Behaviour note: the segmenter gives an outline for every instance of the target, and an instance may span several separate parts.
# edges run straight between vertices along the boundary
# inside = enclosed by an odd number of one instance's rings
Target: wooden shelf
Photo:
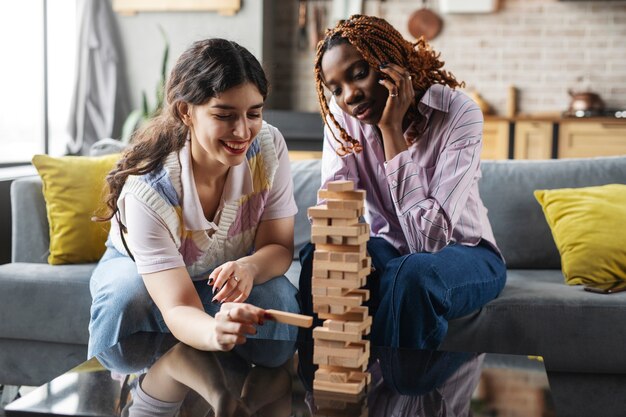
[[[140,12],[177,12],[181,11],[185,12],[200,11],[215,11],[222,15],[231,16],[237,13],[241,7],[241,0],[113,0],[113,10],[121,14],[131,15]]]

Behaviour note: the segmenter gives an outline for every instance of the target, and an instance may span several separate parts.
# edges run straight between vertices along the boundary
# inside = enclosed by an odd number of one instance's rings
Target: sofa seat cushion
[[[64,265],[51,266],[47,264],[25,263],[8,263],[0,266],[0,334],[4,338],[75,344],[86,344],[88,340],[88,325],[90,317],[91,298],[89,288],[89,279],[96,264]]]
[[[626,344],[626,292],[606,295],[587,292],[580,286],[568,286],[564,284],[561,270],[512,270],[508,271],[507,284],[499,297],[474,314],[451,321],[448,334],[441,349],[480,351],[485,352],[540,355],[544,357],[548,369],[565,372],[613,372],[626,373],[626,356],[619,354]]]

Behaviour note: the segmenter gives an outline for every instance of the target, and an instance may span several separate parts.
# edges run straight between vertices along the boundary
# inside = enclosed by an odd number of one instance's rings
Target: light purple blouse
[[[453,242],[474,247],[483,239],[499,253],[487,215],[479,194],[478,181],[481,177],[480,156],[482,145],[483,115],[474,101],[463,93],[441,85],[432,85],[418,104],[418,111],[424,116],[422,122],[412,124],[405,133],[405,138],[414,138],[423,130],[419,139],[408,148],[386,163],[381,138],[374,126],[365,124],[341,110],[333,98],[330,104],[331,111],[340,125],[364,147],[362,152],[341,157],[336,154],[337,143],[327,125],[325,131],[322,164],[322,188],[329,181],[344,179],[353,180],[357,188],[367,190],[365,220],[371,225],[371,236],[384,238],[403,254],[421,252],[436,252]]]

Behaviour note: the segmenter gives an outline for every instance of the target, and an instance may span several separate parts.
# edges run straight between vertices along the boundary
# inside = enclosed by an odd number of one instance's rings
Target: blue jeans
[[[90,289],[92,297],[91,316],[89,328],[88,358],[92,357],[117,343],[121,339],[139,331],[158,332],[169,332],[160,311],[150,297],[134,262],[128,257],[109,246],[93,273],[90,282]],[[263,284],[254,286],[246,302],[267,309],[274,309],[297,313],[300,311],[297,299],[297,290],[284,275],[272,279]],[[295,340],[297,336],[297,328],[267,320],[264,325],[258,327],[255,337],[260,339]],[[194,281],[194,285],[206,312],[213,316],[220,310],[220,304],[211,304],[212,290],[206,279]]]
[[[449,320],[470,314],[498,296],[506,281],[506,268],[504,262],[493,249],[483,242],[474,247],[452,244],[436,253],[416,253],[402,255],[390,244],[382,238],[370,238],[367,247],[375,270],[368,278],[367,287],[370,291],[369,311],[373,318],[371,340],[374,345],[436,350],[446,336]],[[302,267],[299,286],[303,314],[312,314],[311,276],[314,245],[310,244],[301,249],[300,256]]]

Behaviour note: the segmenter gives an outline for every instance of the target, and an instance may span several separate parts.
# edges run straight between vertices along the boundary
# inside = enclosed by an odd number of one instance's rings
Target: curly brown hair
[[[181,54],[170,74],[166,87],[166,103],[164,109],[134,134],[131,140],[134,145],[125,152],[116,166],[106,177],[109,190],[105,200],[109,214],[94,220],[105,221],[111,219],[117,211],[117,200],[129,175],[143,175],[159,169],[167,155],[182,148],[189,133],[189,128],[183,123],[182,104],[201,105],[230,88],[249,82],[257,87],[264,100],[267,96],[269,85],[261,64],[247,49],[232,41],[215,38],[198,41]]]
[[[381,64],[394,63],[407,68],[412,78],[412,84],[416,94],[415,102],[410,106],[407,115],[414,120],[420,117],[417,111],[417,104],[427,89],[434,84],[443,84],[452,88],[463,87],[465,83],[457,81],[453,74],[443,69],[444,62],[440,60],[440,53],[435,52],[422,37],[413,43],[403,38],[401,34],[390,24],[384,19],[372,16],[360,15],[353,15],[348,19],[339,21],[335,27],[327,30],[324,38],[317,45],[314,64],[315,80],[321,114],[325,124],[328,125],[328,117],[340,133],[343,142],[336,137],[332,129],[330,130],[335,140],[339,143],[338,154],[343,155],[353,152],[357,153],[362,150],[361,145],[344,130],[336,120],[330,111],[329,105],[324,92],[324,83],[321,68],[322,58],[325,52],[339,44],[348,43],[355,47],[369,65],[377,70]]]

